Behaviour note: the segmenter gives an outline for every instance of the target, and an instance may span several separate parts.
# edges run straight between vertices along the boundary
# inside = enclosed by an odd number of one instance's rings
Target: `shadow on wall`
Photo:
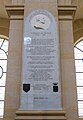
[[[74,27],[73,25],[74,29],[74,43],[76,43],[76,41],[80,39],[82,36],[83,38],[83,19],[79,19],[75,21],[74,22]]]
[[[0,19],[0,35],[3,35],[8,37],[9,35],[9,23],[10,23],[9,19],[1,18]]]

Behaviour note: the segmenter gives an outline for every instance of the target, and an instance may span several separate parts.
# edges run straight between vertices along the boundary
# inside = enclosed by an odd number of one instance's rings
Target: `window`
[[[6,37],[2,36],[0,36],[0,118],[3,118],[4,110],[4,101],[5,91],[6,77],[6,72],[7,64],[8,50],[8,39]]]
[[[79,114],[78,112],[79,116],[79,117],[83,117],[83,38],[82,38],[75,44],[74,48],[75,56],[75,60],[76,72],[76,76],[77,90],[78,104],[78,110]]]

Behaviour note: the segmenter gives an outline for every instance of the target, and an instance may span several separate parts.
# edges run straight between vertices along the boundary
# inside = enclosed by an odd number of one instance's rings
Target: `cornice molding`
[[[16,115],[15,120],[34,120],[32,119],[37,120],[43,120],[41,119],[48,120],[48,119],[51,120],[66,120],[66,112],[64,110],[60,110],[52,111],[54,110],[48,111],[27,111],[23,110],[25,111],[19,110],[17,112],[16,110]]]
[[[24,18],[24,5],[9,5],[5,6],[6,8],[6,10],[11,21],[12,20],[23,20]]]
[[[9,16],[11,20],[19,20],[17,19],[22,20],[24,19],[24,5],[6,5],[8,6],[4,6],[6,7],[6,12],[7,10],[8,16]],[[59,4],[58,9],[59,20],[72,20],[74,17],[76,9],[76,6],[69,6],[65,5],[67,6],[61,5],[60,6]]]
[[[74,17],[76,10],[76,6],[69,6],[65,5],[67,6],[61,5],[60,6],[59,4],[58,9],[59,20],[72,20]]]

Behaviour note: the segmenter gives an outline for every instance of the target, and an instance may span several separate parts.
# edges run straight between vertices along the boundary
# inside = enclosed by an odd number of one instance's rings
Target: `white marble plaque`
[[[23,110],[60,110],[61,108],[61,92],[59,76],[59,53],[58,42],[59,44],[57,29],[57,21],[52,15],[52,14],[45,10],[40,9],[40,10],[33,11],[33,12],[29,14],[30,15],[26,17],[24,27],[24,37],[23,52],[23,56],[22,75],[22,87],[21,102],[20,109]]]

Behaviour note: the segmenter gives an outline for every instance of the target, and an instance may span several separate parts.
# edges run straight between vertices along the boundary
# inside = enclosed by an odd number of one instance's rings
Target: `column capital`
[[[66,6],[62,5],[60,5],[59,4],[58,9],[59,20],[72,20],[74,17],[76,10],[76,6],[70,6],[64,5]]]
[[[6,8],[6,10],[10,19],[13,20],[23,20],[24,18],[24,5],[9,5],[5,6]]]

